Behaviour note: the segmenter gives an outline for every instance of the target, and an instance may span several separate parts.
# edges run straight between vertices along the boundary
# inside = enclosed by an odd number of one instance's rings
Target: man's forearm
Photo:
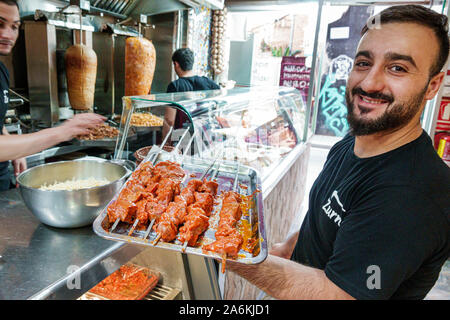
[[[49,129],[45,129],[32,134],[12,135],[8,134],[0,135],[0,161],[13,160],[39,152],[59,143],[65,140],[62,136],[59,128],[51,128]]]
[[[235,263],[227,263],[227,269],[231,270],[271,296],[279,300],[297,299],[302,300],[319,299],[323,300],[328,299],[336,299],[340,300],[353,298],[344,291],[338,287],[326,277],[324,271],[302,265],[290,260],[277,257],[272,255],[268,255],[267,259],[263,262],[257,265],[250,265]]]

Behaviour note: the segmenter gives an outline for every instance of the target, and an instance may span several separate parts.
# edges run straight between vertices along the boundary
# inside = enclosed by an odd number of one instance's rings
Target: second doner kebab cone
[[[93,110],[94,99],[97,70],[97,56],[94,50],[83,44],[75,44],[67,49],[65,55],[65,60],[68,94],[71,107],[76,110]]]
[[[126,39],[125,50],[125,95],[127,96],[146,95],[150,93],[152,83],[156,64],[156,52],[153,43],[149,40],[142,37],[130,37]]]

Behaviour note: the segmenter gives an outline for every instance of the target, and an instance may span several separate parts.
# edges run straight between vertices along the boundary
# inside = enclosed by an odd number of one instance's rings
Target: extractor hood
[[[111,14],[115,16],[127,17],[132,10],[137,4],[137,3],[142,1],[136,0],[90,0],[91,8],[94,12],[95,11],[103,12],[107,14]]]
[[[155,15],[160,14],[192,8],[204,6],[209,8],[215,10],[223,9],[224,5],[224,0],[135,0],[138,2],[134,5],[133,9],[128,12],[127,15],[135,17],[139,16],[140,14],[147,15]]]
[[[213,10],[222,10],[224,6],[224,0],[178,0],[181,2],[185,4],[190,7],[198,7],[205,6]]]
[[[87,12],[99,12],[121,19],[125,19],[129,17],[137,18],[141,15],[153,15],[171,12],[204,6],[214,10],[221,10],[224,6],[224,0],[82,0],[78,1],[64,0],[20,0],[21,12],[21,16],[34,15],[36,10],[46,11],[50,12],[59,10],[73,3],[83,3]]]

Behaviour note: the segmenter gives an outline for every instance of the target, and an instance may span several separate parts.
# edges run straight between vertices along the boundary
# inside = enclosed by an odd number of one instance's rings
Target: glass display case
[[[202,134],[202,141],[204,147],[199,155],[203,157],[213,158],[217,156],[227,161],[236,161],[253,168],[260,172],[262,181],[279,166],[281,161],[297,146],[304,142],[303,130],[304,131],[306,109],[300,92],[292,88],[274,87],[254,87],[252,88],[239,88],[227,91],[222,97],[215,97],[216,107],[196,116],[194,120],[194,124]]]
[[[293,88],[281,87],[248,87],[225,90],[215,90],[130,97],[124,97],[124,105],[121,120],[119,137],[116,147],[115,158],[122,158],[127,155],[122,151],[135,152],[127,143],[128,132],[133,125],[131,120],[133,115],[150,113],[158,118],[164,123],[157,127],[159,132],[154,140],[146,140],[147,144],[160,144],[168,131],[163,128],[169,126],[165,114],[169,108],[185,114],[185,121],[174,125],[169,141],[173,144],[181,143],[180,151],[184,152],[190,146],[189,153],[194,157],[208,158],[213,159],[218,158],[225,161],[239,162],[255,169],[260,173],[262,182],[273,172],[280,167],[280,163],[297,147],[305,142],[305,130],[307,109],[303,101],[301,92]],[[189,135],[183,134],[189,129]],[[184,137],[182,141],[178,141],[180,137]],[[192,141],[192,145],[187,141]]]

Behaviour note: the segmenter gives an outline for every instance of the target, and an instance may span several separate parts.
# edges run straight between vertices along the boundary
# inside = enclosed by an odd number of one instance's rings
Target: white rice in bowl
[[[50,185],[44,184],[38,189],[43,190],[51,190],[49,191],[63,190],[68,191],[94,187],[101,186],[108,184],[110,181],[105,179],[90,178],[86,179],[80,179],[76,180],[76,179],[69,180],[62,182],[56,182]]]

